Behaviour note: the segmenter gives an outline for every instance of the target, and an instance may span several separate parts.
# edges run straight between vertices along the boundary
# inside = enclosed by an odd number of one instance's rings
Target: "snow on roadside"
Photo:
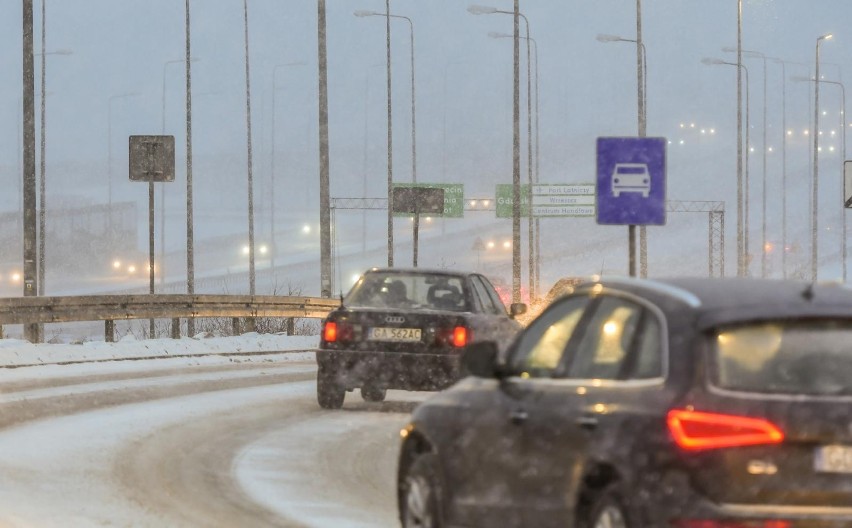
[[[206,356],[220,354],[244,354],[249,357],[263,352],[302,351],[297,359],[313,359],[313,352],[305,352],[318,348],[319,336],[292,336],[273,334],[246,333],[240,336],[230,337],[135,340],[132,336],[127,336],[117,343],[110,343],[93,341],[80,344],[32,344],[26,341],[14,339],[0,339],[0,367],[21,367],[25,366],[109,361],[148,358],[164,358],[190,356]]]

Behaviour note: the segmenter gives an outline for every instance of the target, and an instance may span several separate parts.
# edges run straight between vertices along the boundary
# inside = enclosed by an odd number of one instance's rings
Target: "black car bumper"
[[[781,504],[728,504],[715,502],[709,499],[688,483],[688,479],[682,473],[679,478],[672,479],[670,474],[658,479],[645,479],[645,493],[637,493],[633,498],[633,506],[644,514],[640,516],[651,526],[671,527],[678,526],[677,521],[726,521],[732,525],[750,527],[777,526],[787,528],[839,528],[852,526],[852,506],[804,506]],[[646,485],[652,480],[661,485]]]
[[[461,353],[441,354],[367,351],[325,350],[321,349],[316,352],[317,363],[322,371],[348,390],[368,385],[380,388],[416,391],[428,391],[441,390],[461,379]]]

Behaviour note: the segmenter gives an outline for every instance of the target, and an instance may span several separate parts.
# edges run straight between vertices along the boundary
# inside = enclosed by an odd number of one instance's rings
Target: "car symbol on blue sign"
[[[597,210],[597,223],[607,225],[664,225],[666,221],[666,154],[665,149],[667,141],[663,138],[623,137],[599,137],[597,141],[597,176],[596,180]]]

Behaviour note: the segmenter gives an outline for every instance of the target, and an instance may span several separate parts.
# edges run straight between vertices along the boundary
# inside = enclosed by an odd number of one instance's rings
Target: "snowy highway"
[[[349,394],[343,411],[321,411],[315,400],[315,364],[310,353],[272,354],[240,358],[201,355],[196,359],[165,359],[40,366],[0,371],[0,527],[129,526],[397,526],[394,487],[399,433],[415,403],[428,395],[391,391],[385,403],[364,403],[357,393]]]

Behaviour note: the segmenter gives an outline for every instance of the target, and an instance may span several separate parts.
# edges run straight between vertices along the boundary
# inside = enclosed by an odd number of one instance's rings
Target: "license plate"
[[[852,473],[852,446],[834,445],[818,447],[815,452],[814,467],[817,472],[840,473]]]
[[[371,329],[369,337],[372,340],[391,341],[414,342],[421,340],[421,329],[417,328],[395,328],[377,327]]]

